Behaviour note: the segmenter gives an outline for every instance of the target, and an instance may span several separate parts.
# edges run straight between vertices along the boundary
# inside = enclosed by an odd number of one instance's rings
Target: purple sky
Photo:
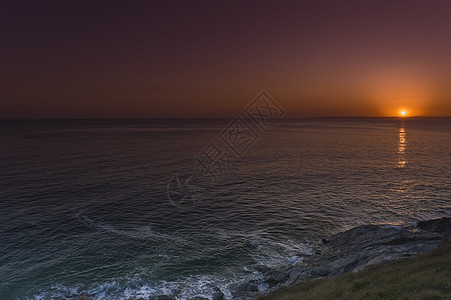
[[[1,67],[0,118],[72,118],[229,117],[235,115],[264,88],[285,108],[288,117],[327,116],[384,116],[395,115],[404,108],[412,115],[451,115],[450,87],[451,73],[451,1],[310,1],[212,1],[19,1],[0,4],[0,61]]]

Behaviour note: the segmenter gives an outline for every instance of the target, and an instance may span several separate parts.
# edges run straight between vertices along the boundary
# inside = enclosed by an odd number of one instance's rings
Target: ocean
[[[0,121],[0,299],[69,299],[77,295],[88,295],[96,299],[124,299],[174,294],[179,300],[196,296],[210,297],[217,286],[231,300],[235,288],[250,278],[259,283],[259,291],[264,293],[268,286],[260,280],[259,266],[281,266],[301,262],[318,241],[331,235],[364,224],[406,225],[421,220],[451,216],[451,118],[313,118],[275,121],[265,128],[251,127],[246,137],[230,130],[230,119],[102,120],[54,120]]]

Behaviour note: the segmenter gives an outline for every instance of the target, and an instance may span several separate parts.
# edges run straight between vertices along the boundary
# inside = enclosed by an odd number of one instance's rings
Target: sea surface
[[[0,121],[0,299],[68,299],[75,295],[90,295],[97,299],[123,299],[165,294],[184,299],[195,296],[211,297],[214,287],[219,287],[230,299],[234,289],[248,278],[259,279],[258,265],[274,266],[292,264],[302,261],[320,239],[362,224],[412,225],[418,220],[451,216],[451,119],[342,118],[276,120],[262,129],[255,126],[244,135],[232,130],[229,120],[66,120]],[[259,288],[263,293],[267,287],[262,281]]]

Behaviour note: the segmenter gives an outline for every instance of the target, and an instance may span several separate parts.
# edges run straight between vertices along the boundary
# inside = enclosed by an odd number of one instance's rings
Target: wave
[[[302,242],[294,241],[287,237],[282,237],[278,239],[263,231],[259,231],[241,232],[235,231],[217,230],[216,235],[219,239],[232,240],[242,239],[252,246],[252,251],[251,255],[255,261],[257,265],[277,266],[289,264],[295,264],[303,261],[305,255],[312,255],[313,249],[313,243],[309,242]]]
[[[75,218],[76,218],[89,227],[104,231],[126,237],[135,239],[148,240],[169,240],[173,242],[182,243],[187,243],[186,239],[173,235],[162,233],[155,232],[149,225],[136,227],[131,229],[120,229],[114,226],[96,221],[80,213],[75,214]]]
[[[42,300],[53,299],[72,299],[84,295],[92,298],[96,300],[121,300],[142,298],[146,299],[152,296],[165,295],[170,295],[179,300],[187,300],[194,297],[201,297],[212,298],[216,288],[218,288],[223,292],[226,299],[232,299],[233,297],[229,287],[239,283],[238,279],[227,279],[216,276],[202,275],[204,276],[197,276],[189,277],[183,280],[168,282],[164,282],[139,284],[131,280],[126,284],[120,284],[124,280],[120,278],[108,282],[98,283],[88,287],[83,285],[66,286],[61,284],[52,286],[49,290],[38,292],[26,299]]]
[[[207,231],[204,237],[215,239],[223,242],[234,241],[239,245],[247,247],[251,263],[245,264],[229,269],[225,272],[215,272],[219,268],[212,266],[210,274],[204,274],[181,277],[172,281],[166,281],[159,278],[153,278],[149,266],[145,266],[126,275],[107,280],[103,279],[94,280],[90,283],[78,284],[71,286],[58,284],[46,289],[35,291],[28,299],[42,300],[47,299],[72,299],[83,294],[96,300],[115,299],[120,300],[142,298],[146,299],[152,296],[167,295],[173,296],[178,300],[187,300],[196,296],[212,299],[215,289],[219,288],[223,293],[226,299],[233,299],[234,293],[238,287],[249,282],[257,283],[259,293],[267,293],[269,286],[264,281],[264,275],[261,271],[263,266],[268,267],[273,267],[293,265],[304,260],[304,256],[312,254],[312,247],[307,243],[301,243],[288,239],[278,239],[263,231],[230,231],[212,228]],[[95,229],[135,239],[161,239],[180,242],[187,241],[183,238],[155,232],[150,226],[143,226],[130,230],[119,229],[111,225],[95,221],[80,212],[74,216],[85,225]],[[164,263],[173,263],[170,257]]]

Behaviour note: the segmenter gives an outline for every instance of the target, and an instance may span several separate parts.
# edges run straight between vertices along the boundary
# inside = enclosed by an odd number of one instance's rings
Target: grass
[[[275,299],[279,300],[312,299],[318,300],[325,299],[397,299],[415,300],[420,299],[451,299],[451,243],[447,244],[429,253],[377,266],[371,266],[361,271],[354,273],[347,273],[337,277],[313,280],[289,287],[284,287],[257,299],[262,300]]]

